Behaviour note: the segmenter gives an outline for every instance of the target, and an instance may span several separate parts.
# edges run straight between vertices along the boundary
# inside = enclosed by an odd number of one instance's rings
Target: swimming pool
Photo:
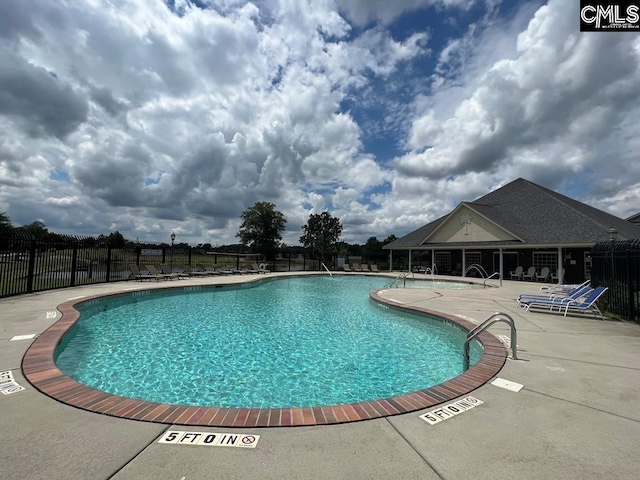
[[[277,279],[238,287],[175,289],[168,291],[145,291],[79,304],[80,319],[64,338],[56,352],[56,362],[63,372],[83,384],[115,395],[166,404],[242,408],[270,408],[307,407],[353,403],[395,396],[431,387],[462,373],[462,346],[466,333],[440,321],[383,307],[369,299],[368,292],[389,282],[387,277],[363,276],[313,276]],[[477,344],[472,347],[472,364],[480,357],[482,350]]]

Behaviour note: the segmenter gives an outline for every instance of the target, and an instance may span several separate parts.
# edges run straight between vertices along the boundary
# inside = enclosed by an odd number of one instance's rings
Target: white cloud
[[[552,188],[583,181],[586,199],[616,213],[637,210],[637,150],[640,38],[622,34],[584,35],[577,33],[572,3],[553,0],[539,9],[538,2],[526,2],[508,19],[497,16],[496,1],[422,0],[392,2],[331,0],[209,1],[210,9],[198,8],[183,0],[171,11],[162,0],[123,0],[116,5],[106,0],[38,0],[34,8],[25,8],[22,2],[0,2],[0,171],[0,203],[17,225],[42,218],[51,230],[88,235],[118,230],[130,238],[166,240],[173,229],[186,242],[235,243],[241,212],[258,201],[272,201],[288,220],[285,242],[296,244],[309,214],[329,209],[345,223],[344,239],[355,242],[404,233],[451,210],[460,200],[470,200],[521,175]],[[439,31],[426,24],[452,25],[459,17],[469,24],[466,35],[432,42]],[[389,26],[406,12],[417,16],[412,30],[400,35]],[[386,141],[406,151],[392,162],[379,146]],[[482,14],[468,19],[472,10]]]

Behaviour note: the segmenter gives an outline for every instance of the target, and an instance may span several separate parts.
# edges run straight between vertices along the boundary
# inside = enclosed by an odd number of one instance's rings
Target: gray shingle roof
[[[555,245],[588,244],[609,240],[608,230],[612,227],[617,231],[619,241],[640,237],[637,225],[570,198],[524,179],[520,178],[474,201],[465,203],[480,214],[523,240],[522,245]],[[404,248],[420,246],[426,237],[447,219],[446,215],[385,246],[386,249]],[[496,244],[513,245],[513,241],[508,242],[496,242]],[[440,244],[442,245],[455,246],[452,244]]]

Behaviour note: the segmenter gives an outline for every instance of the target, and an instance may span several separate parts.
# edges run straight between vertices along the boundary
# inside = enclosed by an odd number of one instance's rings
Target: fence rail
[[[0,298],[51,289],[127,280],[131,275],[129,264],[136,264],[144,270],[146,264],[167,264],[173,271],[182,271],[183,265],[194,266],[198,265],[216,267],[232,266],[237,268],[250,267],[256,258],[230,253],[208,252],[192,247],[187,248],[163,244],[129,243],[122,245],[111,245],[107,242],[91,237],[68,236],[48,233],[36,236],[20,229],[8,229],[0,227]],[[271,271],[320,271],[320,262],[307,254],[287,253],[265,263]]]
[[[601,285],[609,288],[599,303],[602,309],[628,320],[640,323],[640,239],[633,240],[602,242],[595,244],[591,251],[592,262],[591,279],[592,285]]]

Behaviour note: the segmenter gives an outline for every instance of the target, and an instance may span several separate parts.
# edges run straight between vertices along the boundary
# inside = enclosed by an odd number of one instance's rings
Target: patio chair
[[[572,300],[558,304],[547,304],[547,305],[536,303],[531,304],[529,308],[533,307],[538,308],[548,308],[552,311],[557,306],[560,313],[564,310],[563,316],[566,316],[569,311],[576,313],[593,313],[594,317],[599,318],[604,320],[604,316],[596,305],[597,300],[604,294],[608,288],[600,286],[591,291],[583,301],[579,301],[579,299]]]
[[[378,264],[374,264],[370,265],[371,272],[376,273],[380,273],[378,268],[377,265]]]
[[[352,266],[352,270],[355,272],[362,272],[362,268],[361,268],[360,264],[356,263],[353,263]]]
[[[362,264],[361,267],[362,271],[365,272],[370,272],[368,265],[369,264]]]
[[[533,307],[547,307],[549,308],[563,305],[569,302],[575,301],[592,293],[593,289],[587,285],[579,288],[567,295],[558,295],[552,294],[546,297],[544,296],[538,297],[532,296],[523,298],[518,300],[518,304],[526,310],[528,310]]]
[[[556,272],[551,275],[551,282],[554,283],[559,283],[560,273],[564,274],[564,270],[561,266]],[[563,277],[564,279],[564,275],[562,275]]]
[[[252,264],[252,265],[254,269],[258,271],[258,273],[267,274],[272,272],[266,268],[266,264],[262,263],[259,265],[255,263]]]
[[[190,265],[186,264],[183,267],[184,273],[190,277],[202,277],[207,276],[210,274],[208,272],[193,270]]]
[[[251,274],[258,274],[260,273],[258,268],[244,266],[239,268],[242,273]]]
[[[573,313],[593,313],[594,317],[604,320],[604,316],[596,304],[597,300],[605,293],[608,288],[599,286],[591,292],[591,293],[583,302],[573,301],[569,302],[560,307],[559,310],[564,309],[564,315],[565,317],[570,310]]]
[[[530,266],[526,274],[523,274],[523,280],[527,280],[533,281],[536,276],[536,269],[534,266]]]
[[[559,290],[557,291],[550,291],[546,294],[521,294],[516,301],[516,305],[520,305],[520,304],[538,300],[543,301],[550,301],[560,303],[563,299],[570,300],[576,299],[589,293],[593,290],[588,284],[590,282],[586,282],[583,284],[579,285],[568,291]]]
[[[155,265],[150,264],[146,264],[145,267],[149,273],[149,274],[158,276],[166,280],[171,278],[173,277],[169,274],[165,274],[158,271]]]
[[[349,265],[350,264],[345,263],[344,265],[343,263],[343,268],[345,272],[352,272],[352,270]]]
[[[510,276],[511,280],[515,279],[516,280],[522,280],[523,274],[523,267],[521,266],[517,266],[517,268],[513,271],[510,272]]]
[[[538,281],[546,282],[550,277],[550,271],[548,267],[543,267],[541,270],[540,274],[535,273],[535,280]]]
[[[157,281],[163,277],[159,275],[142,274],[138,266],[134,264],[129,264],[128,267],[131,273],[131,276],[136,280],[142,281],[143,280],[155,280]]]
[[[174,280],[172,279],[188,278],[188,275],[181,273],[172,272],[171,268],[168,265],[164,264],[160,264],[159,266],[160,270],[160,274],[164,275],[168,275],[170,279]]]

